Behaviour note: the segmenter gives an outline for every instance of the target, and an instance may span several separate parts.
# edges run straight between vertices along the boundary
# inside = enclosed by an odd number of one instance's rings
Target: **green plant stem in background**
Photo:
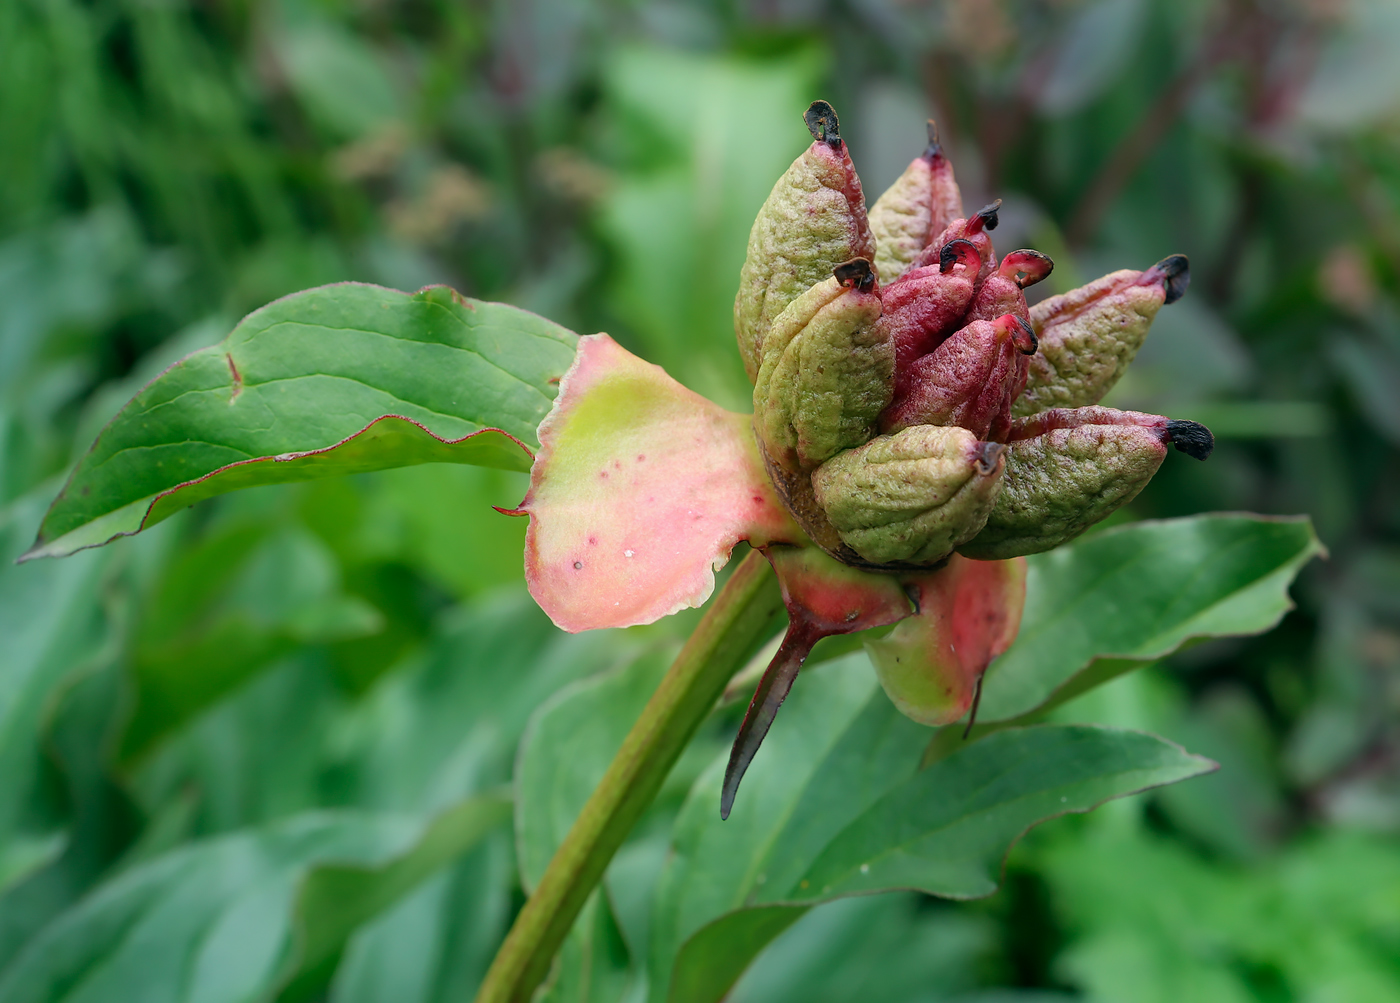
[[[643,811],[651,802],[702,720],[711,712],[728,682],[770,630],[783,609],[776,581],[766,560],[756,551],[749,553],[722,588],[643,711],[509,931],[476,997],[477,1003],[525,1003],[545,977],[552,960],[593,887]]]

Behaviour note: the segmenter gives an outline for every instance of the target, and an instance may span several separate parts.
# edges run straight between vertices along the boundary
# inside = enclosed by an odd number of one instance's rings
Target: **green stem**
[[[783,609],[776,581],[761,553],[749,552],[714,600],[633,727],[512,926],[478,992],[475,1003],[526,1003],[547,974],[551,961],[589,895],[642,812],[649,806],[685,746],[719,699],[726,684],[768,632]]]

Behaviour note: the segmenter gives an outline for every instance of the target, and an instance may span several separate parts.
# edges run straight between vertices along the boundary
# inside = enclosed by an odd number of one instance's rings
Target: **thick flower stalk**
[[[883,687],[902,712],[927,725],[945,725],[973,713],[985,672],[1015,638],[1025,591],[1025,556],[1065,543],[1134,498],[1162,464],[1169,445],[1204,460],[1214,441],[1200,424],[1099,406],[1142,344],[1157,310],[1183,295],[1190,279],[1185,257],[1172,255],[1144,271],[1120,271],[1030,308],[1023,290],[1051,274],[1052,261],[1033,249],[997,256],[991,238],[1000,202],[966,214],[954,174],[930,124],[928,147],[867,213],[861,185],[830,104],[818,101],[804,115],[814,141],[777,182],[754,222],[734,308],[737,343],[754,388],[752,417],[726,412],[601,335],[584,337],[541,434],[529,492],[517,513],[531,516],[525,565],[532,593],[557,624],[569,631],[644,623],[708,599],[718,570],[741,540],[762,551],[777,572],[789,618],[788,632],[758,687],[733,747],[720,805],[727,818],[740,781],[812,647],[821,637],[893,625],[891,633],[866,643]]]

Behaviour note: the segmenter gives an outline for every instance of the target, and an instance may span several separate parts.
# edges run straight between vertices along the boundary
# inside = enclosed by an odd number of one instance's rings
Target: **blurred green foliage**
[[[106,550],[14,567],[63,475],[122,401],[175,358],[216,341],[242,313],[295,289],[349,278],[411,289],[433,281],[533,309],[578,331],[606,330],[701,392],[741,409],[748,391],[731,341],[730,304],[750,220],[776,175],[807,140],[798,115],[813,96],[834,101],[868,192],[879,193],[921,147],[923,118],[936,116],[970,204],[1005,198],[998,247],[1037,246],[1057,259],[1051,290],[1180,251],[1192,256],[1195,287],[1168,311],[1111,403],[1206,421],[1220,439],[1210,464],[1169,463],[1131,508],[1135,518],[1222,509],[1311,514],[1332,553],[1294,588],[1300,608],[1264,638],[1207,643],[1105,687],[1059,713],[1154,730],[1221,761],[1221,773],[1037,831],[1012,854],[1007,889],[986,902],[957,905],[904,894],[817,907],[760,956],[733,999],[1027,1000],[1376,1001],[1400,997],[1400,224],[1400,12],[1386,0],[1044,0],[454,3],[449,0],[13,0],[0,5],[0,770],[0,999],[116,999],[117,971],[58,988],[43,981],[44,930],[85,924],[140,948],[121,956],[169,972],[170,999],[254,999],[276,980],[289,1000],[467,999],[522,897],[508,827],[489,823],[534,710],[567,685],[624,664],[645,676],[694,618],[608,636],[557,634],[518,584],[522,524],[490,512],[520,500],[523,476],[442,464],[220,498]],[[597,1000],[639,991],[628,969],[679,801],[722,741],[720,727],[698,739],[585,914],[563,957]],[[430,876],[353,931],[314,894],[371,898],[419,868]],[[219,954],[231,936],[261,960],[250,966]],[[294,924],[302,953],[279,953]]]

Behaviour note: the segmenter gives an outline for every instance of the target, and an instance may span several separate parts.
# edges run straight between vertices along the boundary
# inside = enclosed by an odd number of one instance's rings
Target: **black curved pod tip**
[[[979,443],[978,453],[975,464],[979,473],[984,476],[988,475],[994,471],[1000,458],[1007,448],[1005,444],[985,441]]]
[[[1165,304],[1172,304],[1181,298],[1188,289],[1190,282],[1189,260],[1185,254],[1173,254],[1156,263],[1149,271],[1154,277],[1163,280],[1166,293]]]
[[[1205,460],[1211,455],[1215,442],[1212,432],[1204,425],[1194,421],[1182,419],[1170,419],[1167,423],[1167,436],[1176,449],[1199,460]]]
[[[1002,205],[1002,199],[996,199],[995,201],[979,209],[968,221],[965,232],[974,233],[980,230],[992,231],[996,229],[999,223],[999,210]]]
[[[833,107],[825,100],[817,100],[812,103],[804,114],[804,120],[814,140],[826,143],[833,151],[840,151],[842,144],[839,132],[839,119]]]
[[[981,265],[980,253],[972,242],[964,238],[957,238],[944,243],[939,253],[940,273],[948,273],[959,260],[975,272]]]
[[[1038,353],[1038,339],[1032,326],[1028,321],[1018,315],[1013,315],[1017,327],[1017,331],[1013,338],[1014,345],[1021,354],[1029,356]]]
[[[833,274],[839,283],[848,288],[853,288],[859,291],[866,292],[874,287],[876,280],[872,264],[867,258],[858,257],[836,266],[833,270]]]

